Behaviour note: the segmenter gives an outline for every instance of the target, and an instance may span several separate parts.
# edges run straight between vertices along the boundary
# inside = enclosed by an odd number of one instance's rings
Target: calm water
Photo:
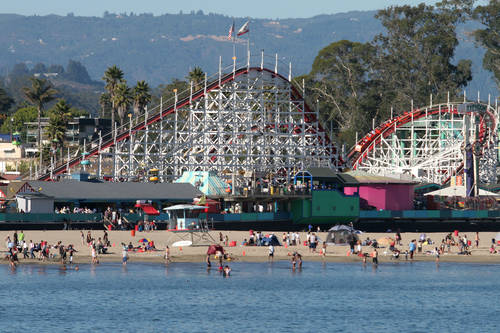
[[[371,265],[328,263],[304,263],[303,271],[292,273],[287,262],[272,263],[232,263],[233,272],[231,278],[224,278],[214,270],[208,272],[202,264],[175,263],[166,268],[162,265],[130,263],[125,269],[119,264],[104,264],[94,268],[88,265],[80,265],[80,271],[61,272],[57,266],[20,266],[14,273],[5,265],[0,265],[0,331],[5,332],[132,332],[314,332],[340,331],[349,332],[436,332],[467,331],[498,332],[500,327],[498,297],[500,265],[461,264],[441,263],[437,269],[435,263],[421,263],[381,264],[376,271]]]

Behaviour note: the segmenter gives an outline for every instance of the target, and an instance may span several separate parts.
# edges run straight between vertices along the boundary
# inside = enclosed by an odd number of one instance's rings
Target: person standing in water
[[[269,261],[273,261],[274,259],[274,247],[271,243],[269,246],[269,252],[268,257]]]
[[[373,265],[378,265],[378,253],[376,248],[375,247],[372,253],[372,257]]]
[[[128,257],[128,251],[126,246],[123,242],[122,245],[122,265],[127,265]]]
[[[302,257],[298,252],[294,252],[291,259],[292,263],[292,270],[296,270],[295,269],[298,263],[299,270],[300,269],[302,268]]]
[[[167,244],[165,251],[165,256],[166,264],[168,264],[170,260],[170,250],[168,245]]]

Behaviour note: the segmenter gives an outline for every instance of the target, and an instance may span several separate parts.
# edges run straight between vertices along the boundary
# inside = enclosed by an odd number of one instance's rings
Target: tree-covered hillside
[[[174,78],[183,78],[194,66],[199,66],[210,74],[217,71],[219,55],[229,64],[232,56],[232,43],[227,39],[228,29],[233,19],[224,15],[197,13],[155,16],[148,14],[114,14],[106,13],[101,17],[55,16],[27,16],[0,14],[0,75],[6,77],[12,66],[22,61],[33,67],[36,63],[55,64],[66,64],[70,59],[80,62],[87,68],[92,79],[99,81],[107,67],[117,64],[126,74],[126,79],[132,82],[146,79],[151,85],[166,84]],[[309,73],[314,59],[320,50],[333,42],[346,39],[357,42],[367,42],[383,30],[380,22],[374,18],[375,12],[352,12],[340,14],[315,16],[307,19],[286,19],[282,20],[252,19],[250,25],[251,52],[256,53],[263,49],[268,54],[277,53],[293,63],[293,75]],[[497,96],[498,92],[490,73],[481,68],[484,50],[475,46],[473,32],[480,26],[476,23],[468,23],[458,28],[460,44],[457,50],[457,59],[472,59],[473,79],[468,88],[470,95],[480,89],[484,98],[489,93]],[[245,53],[246,47],[244,42],[237,44],[237,52],[240,59]],[[247,18],[236,18],[236,29],[244,23]]]

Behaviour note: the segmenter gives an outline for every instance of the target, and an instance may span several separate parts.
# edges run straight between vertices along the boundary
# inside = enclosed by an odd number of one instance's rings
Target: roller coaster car
[[[158,182],[159,180],[159,169],[153,168],[148,171],[149,178],[148,178],[150,182]]]

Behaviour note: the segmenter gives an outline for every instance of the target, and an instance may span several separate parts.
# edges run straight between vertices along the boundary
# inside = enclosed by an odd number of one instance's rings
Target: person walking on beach
[[[396,244],[398,245],[402,245],[401,242],[401,237],[400,230],[398,227],[398,229],[395,236]]]
[[[416,248],[415,240],[412,240],[409,245],[410,257],[411,260],[413,260],[414,255]]]
[[[64,246],[65,245],[60,244],[59,247],[59,252],[61,259],[61,264],[65,265],[66,255],[66,250]]]
[[[479,232],[476,232],[475,237],[475,244],[477,249],[479,246],[479,239],[480,241],[479,236]]]
[[[269,261],[273,261],[274,259],[274,246],[271,244],[270,244],[268,249],[269,249],[268,259]]]
[[[440,255],[440,251],[437,246],[436,248],[435,246],[434,253],[434,254],[436,258],[436,263],[439,262]]]
[[[29,258],[28,251],[28,244],[23,239],[22,243],[22,247],[23,259],[27,259]]]
[[[83,232],[84,231],[80,231],[81,235],[80,234],[81,238],[82,245],[85,245],[85,236]]]
[[[74,252],[78,252],[73,248],[75,247],[71,244],[69,244],[68,247],[67,252],[69,252],[69,264],[71,265],[73,262],[73,258]]]
[[[92,238],[90,230],[87,233],[86,241],[88,246],[90,246],[92,241]]]
[[[323,241],[322,248],[322,254],[323,258],[326,257],[326,253],[327,245],[325,241]]]
[[[98,260],[97,257],[97,253],[95,244],[92,244],[91,247],[91,255],[92,259],[91,263],[93,264],[97,264]]]

